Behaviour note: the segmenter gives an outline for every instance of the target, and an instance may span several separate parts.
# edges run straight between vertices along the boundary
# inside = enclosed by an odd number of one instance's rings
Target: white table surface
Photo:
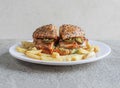
[[[70,66],[65,66],[61,67],[55,66],[49,66],[33,64],[17,60],[11,56],[8,52],[9,47],[13,44],[19,41],[20,40],[0,40],[0,88],[120,88],[120,41],[111,41],[113,40],[101,41],[107,43],[112,49],[112,53],[108,56],[102,60],[92,63],[80,65]]]

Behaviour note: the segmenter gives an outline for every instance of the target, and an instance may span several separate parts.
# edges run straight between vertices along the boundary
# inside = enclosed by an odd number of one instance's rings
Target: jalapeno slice
[[[76,42],[80,43],[81,45],[83,43],[83,39],[81,38],[75,38]]]
[[[54,41],[54,39],[50,39],[44,38],[42,41],[46,43],[50,43]]]
[[[75,40],[71,38],[69,39],[63,40],[66,42],[67,42],[71,43],[75,41]]]

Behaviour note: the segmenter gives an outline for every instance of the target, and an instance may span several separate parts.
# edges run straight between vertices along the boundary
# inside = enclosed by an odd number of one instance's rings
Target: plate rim
[[[27,57],[26,56],[22,58],[19,56],[15,55],[12,51],[19,53],[20,52],[18,52],[14,50],[16,46],[20,45],[21,42],[16,43],[9,48],[9,51],[10,55],[19,60],[21,60],[27,62],[38,64],[51,65],[75,65],[79,64],[88,63],[94,62],[99,60],[102,59],[107,56],[111,53],[111,49],[110,46],[105,43],[98,41],[92,40],[90,40],[88,41],[100,43],[106,47],[107,47],[108,51],[107,53],[103,55],[96,58],[96,57],[91,58],[83,60],[75,61],[65,61],[61,62],[55,61],[47,61],[34,59]],[[31,40],[25,40],[28,41],[33,41]]]

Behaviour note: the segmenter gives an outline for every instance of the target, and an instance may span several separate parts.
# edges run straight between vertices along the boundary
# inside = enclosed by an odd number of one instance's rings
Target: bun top
[[[56,26],[55,26],[51,24],[47,24],[49,25],[45,25],[40,27],[35,30],[33,34],[33,38],[48,38],[57,39],[58,35],[57,37],[57,30]]]
[[[60,35],[60,36],[63,40],[76,37],[84,37],[85,35],[84,31],[79,27],[75,25],[67,24],[62,24],[64,25],[60,26],[60,31],[59,29]]]

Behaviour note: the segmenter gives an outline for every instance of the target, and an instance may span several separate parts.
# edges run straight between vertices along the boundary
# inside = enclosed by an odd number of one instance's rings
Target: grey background
[[[114,40],[118,40],[120,36],[120,1],[118,0],[0,0],[0,39],[29,39],[33,38],[31,36],[34,30],[38,27],[45,24],[51,24],[49,23],[55,24],[58,28],[61,24],[68,23],[78,25],[82,27],[86,32],[88,38],[91,39],[98,39],[102,40],[105,39]]]

